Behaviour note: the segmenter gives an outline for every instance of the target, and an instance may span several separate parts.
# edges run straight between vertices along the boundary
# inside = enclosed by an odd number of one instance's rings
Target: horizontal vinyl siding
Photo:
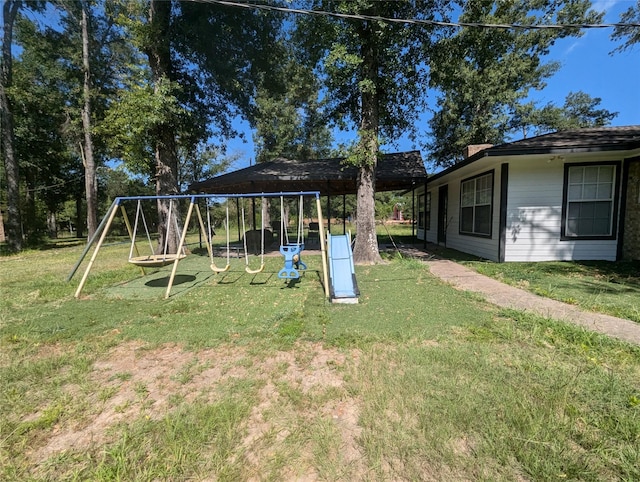
[[[564,164],[557,160],[548,163],[544,160],[532,161],[517,160],[510,163],[505,252],[505,261],[591,260],[616,260],[617,240],[580,240],[560,241],[562,216],[562,204],[564,169]]]
[[[492,216],[492,238],[488,238],[459,234],[459,227],[460,205],[460,189],[462,177],[458,177],[449,182],[449,189],[448,198],[449,202],[448,211],[449,223],[447,231],[447,247],[493,261],[498,261],[499,220],[500,180],[500,170],[498,165],[494,171],[493,209]],[[482,170],[465,172],[464,178],[470,177],[487,172],[487,168]]]

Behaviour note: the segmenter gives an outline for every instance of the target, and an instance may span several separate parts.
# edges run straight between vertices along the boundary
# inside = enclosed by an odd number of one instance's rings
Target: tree
[[[640,43],[640,28],[628,25],[622,25],[616,27],[611,37],[614,40],[624,40],[623,44],[615,49],[614,51],[621,51],[632,48],[635,44]],[[638,0],[635,6],[629,7],[626,11],[621,14],[620,21],[621,24],[640,24],[640,0]]]
[[[530,130],[536,135],[554,131],[591,127],[599,127],[608,125],[619,114],[605,109],[599,109],[602,99],[598,97],[594,98],[580,90],[579,92],[571,92],[566,96],[563,106],[559,106],[549,103],[541,108],[536,107],[533,102],[517,105],[514,111],[510,126],[514,131],[520,131],[523,137],[527,137]]]
[[[74,0],[70,1],[58,0],[55,4],[67,15],[60,20],[71,43],[64,52],[59,54],[66,56],[69,67],[78,73],[80,92],[79,99],[69,99],[70,112],[78,108],[81,121],[81,135],[76,136],[73,128],[68,130],[68,137],[74,149],[78,151],[84,170],[84,186],[86,206],[86,222],[88,238],[92,237],[98,227],[97,214],[98,193],[97,170],[99,163],[94,141],[94,125],[93,104],[97,94],[94,84],[94,75],[91,65],[104,60],[101,49],[105,47],[105,27],[101,31],[97,28],[99,23],[93,13],[94,2],[90,0]],[[79,237],[82,232],[82,225],[78,225],[77,230]],[[74,127],[75,122],[69,124]],[[114,64],[113,59],[109,64]],[[77,39],[77,51],[75,44]]]
[[[19,170],[14,143],[14,128],[12,107],[8,91],[12,86],[12,57],[13,29],[15,20],[22,3],[21,0],[6,0],[3,5],[3,28],[2,51],[2,62],[0,74],[0,86],[1,142],[7,185],[7,209],[6,232],[8,245],[10,250],[16,252],[22,250],[22,241],[19,186]]]
[[[562,107],[558,107],[551,105],[545,106],[541,111],[541,118],[538,124],[541,131],[547,131],[562,130],[591,127],[599,127],[609,125],[612,120],[618,115],[618,113],[598,108],[602,101],[599,97],[594,98],[581,91],[578,92],[569,92]]]
[[[256,161],[261,162],[280,157],[303,160],[314,158],[329,157],[331,150],[331,134],[323,108],[323,103],[319,101],[319,89],[318,80],[309,66],[304,65],[295,55],[291,48],[283,44],[282,48],[284,61],[278,67],[278,81],[273,85],[259,85],[256,97],[256,106],[254,144],[256,145]]]
[[[463,150],[467,145],[488,143],[493,144],[504,142],[512,127],[514,116],[520,108],[520,116],[531,89],[539,90],[545,87],[544,80],[554,74],[560,66],[556,62],[544,63],[543,58],[558,38],[582,35],[577,28],[554,29],[478,28],[464,27],[454,35],[441,38],[434,47],[431,62],[430,87],[440,90],[439,108],[429,123],[432,140],[427,144],[436,165],[446,166],[461,159]],[[589,0],[566,2],[545,1],[495,2],[472,0],[460,4],[463,9],[460,22],[477,22],[493,24],[511,24],[534,25],[551,23],[564,24],[597,23],[603,16],[590,10]]]
[[[120,94],[124,102],[114,107],[108,116],[116,122],[110,127],[112,148],[137,169],[153,166],[151,176],[155,181],[157,194],[168,195],[179,192],[178,153],[194,151],[213,135],[225,136],[232,132],[232,119],[239,113],[250,119],[254,112],[253,95],[257,78],[268,78],[269,69],[264,67],[272,57],[268,52],[279,29],[274,17],[257,12],[236,9],[203,3],[151,0],[147,2],[122,2],[128,9],[128,15],[121,17],[133,41],[146,58],[147,69],[143,68]],[[159,204],[159,224],[161,244],[164,240],[168,203],[162,200]],[[131,135],[131,130],[144,134],[137,138]],[[117,122],[118,119],[131,119],[134,123]]]
[[[224,154],[222,149],[216,148],[209,144],[197,146],[196,150],[188,150],[180,149],[178,154],[179,162],[179,185],[184,188],[198,181],[216,176],[224,172],[235,162],[239,160],[241,154],[233,153],[228,155]]]
[[[322,73],[328,101],[328,109],[338,125],[349,125],[358,128],[358,141],[346,161],[358,167],[357,220],[357,233],[354,251],[354,261],[359,264],[370,264],[382,261],[378,251],[375,221],[375,176],[381,136],[393,139],[404,133],[413,131],[418,109],[424,102],[427,70],[425,65],[429,58],[432,30],[371,19],[353,19],[318,17],[304,17],[299,20],[297,38],[307,53],[307,60]],[[315,0],[309,2],[312,9],[333,10],[341,13],[394,18],[412,18],[426,20],[440,20],[446,16],[448,2],[436,0],[418,0],[411,2],[360,0],[339,1]]]
[[[78,160],[68,148],[64,132],[69,120],[70,93],[77,87],[61,53],[67,51],[68,39],[63,33],[50,28],[40,29],[29,19],[21,16],[17,19],[15,27],[16,42],[21,48],[21,54],[14,62],[13,110],[15,127],[15,145],[16,157],[22,173],[21,182],[24,186],[24,204],[26,211],[23,230],[27,241],[32,244],[43,237],[45,221],[50,236],[55,237],[57,229],[56,212],[70,196],[82,175]],[[36,207],[44,203],[48,214],[45,220]]]
[[[82,147],[82,158],[85,171],[85,187],[87,207],[87,222],[88,238],[92,237],[98,228],[97,216],[97,204],[98,200],[97,187],[97,164],[94,155],[94,149],[92,127],[92,113],[91,90],[92,86],[91,75],[91,64],[90,59],[91,55],[90,42],[90,9],[86,1],[80,0],[81,15],[80,24],[82,43],[83,98],[82,117],[84,140]]]

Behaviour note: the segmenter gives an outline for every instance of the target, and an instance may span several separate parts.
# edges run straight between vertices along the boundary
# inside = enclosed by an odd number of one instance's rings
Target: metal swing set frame
[[[225,267],[216,267],[213,258],[211,223],[207,206],[207,230],[197,201],[204,199],[208,204],[211,199],[218,198],[232,199],[285,197],[300,196],[315,196],[320,232],[324,295],[329,298],[328,263],[320,198],[320,192],[316,191],[291,192],[235,194],[212,194],[116,197],[94,234],[89,241],[79,259],[67,277],[67,283],[72,279],[94,244],[95,247],[74,296],[79,298],[91,270],[102,247],[117,213],[121,212],[131,240],[129,262],[140,267],[144,275],[144,268],[159,267],[173,265],[164,298],[167,299],[170,295],[179,262],[186,257],[185,243],[191,218],[195,208],[200,229],[207,234],[207,248],[211,261],[211,269],[215,272],[226,272],[229,268],[229,214],[227,209],[225,228],[227,237],[227,263]],[[167,253],[167,244],[165,239],[164,251],[160,254],[140,255],[135,241],[140,220],[145,230],[150,247],[154,250],[141,206],[142,201],[156,201],[167,198],[171,202],[167,223],[171,222],[172,203],[180,199],[189,200],[189,205],[182,229],[176,253]],[[264,268],[264,222],[265,214],[263,207],[261,235],[261,266],[256,270],[250,269],[246,244],[246,232],[244,237],[246,266],[245,270],[249,273],[260,273]],[[124,203],[136,200],[137,205],[135,222],[133,228],[127,216]],[[175,232],[179,231],[177,217],[174,213]],[[244,205],[242,212],[244,228]],[[169,225],[167,227],[167,238],[169,235]],[[288,265],[287,255],[284,253],[286,261]]]

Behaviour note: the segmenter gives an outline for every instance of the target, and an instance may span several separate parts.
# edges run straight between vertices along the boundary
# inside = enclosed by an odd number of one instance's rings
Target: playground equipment
[[[250,274],[256,274],[262,272],[265,266],[264,259],[265,237],[265,203],[261,202],[262,209],[261,216],[261,238],[260,261],[260,267],[254,270],[250,268],[248,247],[247,240],[247,231],[245,225],[245,217],[244,202],[242,206],[242,221],[243,241],[245,256],[245,271]]]
[[[297,238],[295,243],[289,242],[287,225],[286,227],[285,222],[284,198],[281,195],[281,222],[280,253],[284,256],[285,260],[284,267],[278,272],[278,277],[282,279],[298,279],[300,276],[300,270],[307,270],[306,264],[301,261],[301,254],[304,249],[304,226],[303,222],[304,218],[304,202],[302,194],[299,198],[297,232]]]
[[[226,221],[224,222],[224,226],[226,234],[226,265],[223,267],[218,267],[215,263],[213,249],[213,236],[214,228],[211,221],[211,214],[209,199],[206,200],[207,216],[207,227],[206,231],[207,235],[207,247],[210,260],[210,266],[211,270],[217,273],[225,272],[230,269],[230,243],[229,220],[229,206],[227,201],[226,205]],[[199,209],[196,211],[202,228],[203,224]]]
[[[334,235],[328,234],[328,245],[330,276],[330,297],[332,302],[337,303],[348,303],[353,304],[358,303],[359,290],[357,285],[353,260],[353,255],[351,247],[351,237],[349,233],[342,235]]]
[[[314,196],[316,200],[316,205],[320,229],[323,281],[325,296],[329,298],[329,281],[326,248],[324,237],[320,196],[319,192],[294,192],[216,195],[212,194],[164,196],[146,196],[118,197],[114,201],[67,278],[67,282],[71,280],[95,243],[95,247],[75,294],[75,298],[79,297],[117,213],[121,211],[131,238],[135,238],[134,229],[130,226],[124,206],[126,202],[157,201],[163,199],[169,199],[171,203],[183,199],[189,202],[188,208],[175,254],[164,252],[155,259],[150,258],[145,262],[139,254],[135,241],[129,253],[130,262],[140,266],[143,271],[147,267],[158,267],[172,265],[171,272],[165,294],[165,299],[169,297],[173,284],[179,263],[186,255],[185,244],[188,228],[194,208],[196,211],[200,229],[207,232],[207,246],[211,259],[211,269],[215,272],[227,271],[228,267],[218,268],[213,261],[211,242],[211,230],[206,228],[198,204],[199,199],[209,200],[215,198],[224,197],[228,199],[237,198],[263,198],[291,196]],[[259,270],[252,270],[249,265],[245,234],[245,270],[249,273],[258,273],[264,269],[264,261],[265,203],[262,203],[261,252],[261,264]],[[290,254],[292,268],[298,262],[296,269],[301,268],[300,255],[293,248],[285,257],[285,268]],[[227,221],[225,227],[227,231],[227,256],[229,256],[229,232],[228,209],[227,205]],[[134,225],[137,230],[140,220],[146,228],[146,222],[140,209],[140,217]],[[177,216],[173,213],[172,217],[175,224],[175,233],[179,232]],[[300,241],[294,244],[299,248],[304,248],[301,236]],[[243,209],[243,229],[244,227],[244,207]],[[300,217],[299,230],[303,218]],[[227,257],[227,267],[230,261]]]
[[[137,203],[136,215],[133,229],[131,229],[125,212],[123,210],[125,220],[131,239],[131,244],[129,256],[129,262],[140,267],[163,267],[187,256],[184,248],[178,253],[168,253],[169,240],[172,234],[175,236],[179,231],[178,222],[174,212],[174,204],[173,199],[169,199],[169,207],[166,225],[165,240],[162,253],[155,253],[147,223],[145,218],[140,198]],[[150,250],[150,254],[144,255],[140,255],[136,242],[137,233],[140,219],[142,222]],[[171,223],[173,219],[173,226]],[[134,257],[134,250],[136,254]]]

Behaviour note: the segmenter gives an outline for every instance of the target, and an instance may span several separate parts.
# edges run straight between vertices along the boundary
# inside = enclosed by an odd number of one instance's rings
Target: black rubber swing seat
[[[166,266],[173,263],[177,260],[179,261],[185,258],[187,256],[183,254],[160,254],[156,255],[152,255],[133,257],[129,259],[129,263],[142,267],[161,267]]]

